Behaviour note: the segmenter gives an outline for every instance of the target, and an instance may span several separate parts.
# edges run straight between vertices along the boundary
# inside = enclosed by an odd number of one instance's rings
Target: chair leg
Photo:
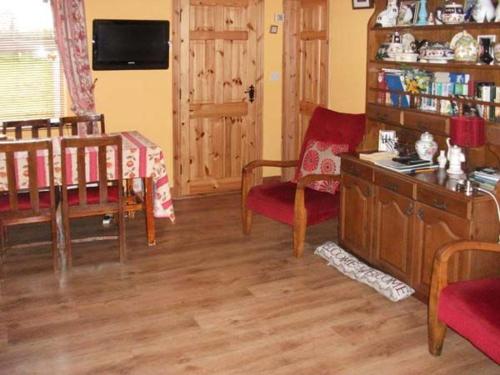
[[[65,241],[66,266],[69,270],[72,266],[72,251],[71,242],[70,225],[70,221],[68,216],[67,215],[63,215],[63,221]]]
[[[252,226],[253,212],[247,208],[245,203],[242,207],[242,229],[244,234],[246,235],[250,234]]]
[[[53,267],[55,273],[59,268],[58,255],[58,247],[57,226],[56,219],[54,216],[51,220],[51,229],[52,249],[52,253]]]
[[[438,320],[437,316],[429,318],[428,327],[428,338],[429,352],[433,355],[437,356],[441,355],[444,340],[447,329],[447,326]]]
[[[126,245],[125,238],[125,224],[124,211],[120,210],[118,214],[118,219],[119,241],[119,248],[120,262],[122,263],[126,261],[127,259]]]
[[[304,249],[304,245],[306,230],[306,222],[304,219],[296,218],[294,223],[293,234],[293,248],[294,256],[298,258],[302,257]]]

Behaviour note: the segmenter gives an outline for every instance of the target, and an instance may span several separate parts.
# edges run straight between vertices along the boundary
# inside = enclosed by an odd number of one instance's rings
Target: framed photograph
[[[365,9],[372,8],[374,4],[374,1],[372,0],[352,0],[352,8],[355,9]]]
[[[416,0],[401,0],[398,13],[397,25],[411,25],[417,23],[420,4],[420,1]]]

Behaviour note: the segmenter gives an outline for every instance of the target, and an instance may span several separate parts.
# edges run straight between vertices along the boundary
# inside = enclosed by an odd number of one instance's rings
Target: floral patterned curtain
[[[72,102],[72,111],[78,115],[84,115],[95,114],[95,104],[93,91],[94,87],[94,83],[92,79],[87,48],[87,39],[84,4],[84,0],[51,0],[55,29],[55,38],[61,58],[70,95]]]

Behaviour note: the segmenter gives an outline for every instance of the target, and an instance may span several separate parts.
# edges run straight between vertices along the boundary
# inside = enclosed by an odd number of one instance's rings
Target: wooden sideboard
[[[415,288],[417,297],[425,301],[428,295],[434,254],[443,244],[460,239],[482,240],[494,242],[498,240],[499,228],[494,202],[488,195],[481,194],[468,197],[463,193],[454,191],[457,180],[449,178],[444,170],[413,175],[407,175],[385,169],[351,155],[343,155],[341,163],[341,208],[339,224],[339,239],[340,245],[373,266],[394,276]],[[497,275],[500,276],[500,257],[489,254],[485,255],[469,252],[457,257],[450,268],[450,279],[467,279]]]

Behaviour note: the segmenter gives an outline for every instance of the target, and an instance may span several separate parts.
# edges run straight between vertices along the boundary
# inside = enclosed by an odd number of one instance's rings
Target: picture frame
[[[366,9],[373,8],[374,5],[374,1],[372,0],[352,0],[352,7],[354,10],[361,9]]]
[[[420,0],[402,0],[400,3],[397,22],[397,25],[413,25],[417,23],[418,19],[418,15],[420,7]]]
[[[278,25],[272,24],[269,29],[269,33],[273,34],[277,34],[278,32]]]

